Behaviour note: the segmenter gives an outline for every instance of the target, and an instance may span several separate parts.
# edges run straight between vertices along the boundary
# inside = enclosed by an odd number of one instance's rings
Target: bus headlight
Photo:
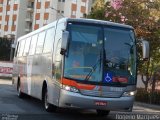
[[[125,97],[131,96],[135,96],[136,92],[137,91],[127,91],[129,92],[124,92],[122,96]]]
[[[78,93],[79,91],[76,87],[65,85],[64,84],[62,88],[67,91]]]

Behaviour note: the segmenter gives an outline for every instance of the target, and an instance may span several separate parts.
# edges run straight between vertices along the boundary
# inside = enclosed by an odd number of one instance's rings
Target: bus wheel
[[[97,115],[100,116],[106,116],[111,112],[108,110],[95,110],[97,111]]]
[[[23,98],[24,97],[24,93],[22,92],[21,91],[20,81],[19,81],[17,86],[17,90],[18,94],[17,92],[19,98]]]
[[[48,93],[46,88],[44,92],[44,98],[43,96],[44,100],[43,99],[45,110],[48,112],[55,112],[57,108],[56,106],[51,105],[48,101]]]

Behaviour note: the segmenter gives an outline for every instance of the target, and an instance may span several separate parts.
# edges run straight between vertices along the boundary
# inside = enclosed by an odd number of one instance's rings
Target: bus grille
[[[97,97],[101,97],[112,98],[116,98],[121,97],[122,93],[123,92],[112,92],[114,91],[108,92],[109,91],[105,92],[107,91],[103,92],[105,91],[90,90],[82,90],[80,91],[82,95],[92,96]]]

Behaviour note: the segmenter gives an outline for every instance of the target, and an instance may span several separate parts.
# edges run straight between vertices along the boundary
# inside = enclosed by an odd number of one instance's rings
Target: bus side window
[[[51,52],[52,48],[53,48],[53,44],[55,32],[55,28],[51,28],[47,30],[45,41],[44,46],[43,53],[47,53]]]
[[[37,34],[32,37],[29,51],[29,55],[34,55],[36,47],[37,40],[38,36],[38,34]]]
[[[18,41],[15,53],[15,55],[13,56],[17,57],[17,55],[19,48],[20,45]]]
[[[42,53],[44,43],[45,35],[46,32],[44,31],[40,33],[39,32],[38,40],[36,48],[36,54],[38,54]]]
[[[24,49],[25,45],[25,40],[22,40],[21,43],[21,45],[19,53],[19,57],[21,57],[23,54]]]
[[[31,37],[30,37],[26,39],[26,42],[24,51],[23,56],[27,56],[29,52],[30,43],[31,39]]]

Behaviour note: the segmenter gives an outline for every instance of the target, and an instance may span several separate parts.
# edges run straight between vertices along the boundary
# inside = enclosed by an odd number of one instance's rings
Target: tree
[[[136,36],[138,39],[142,38],[148,40],[150,43],[150,57],[148,61],[144,62],[144,61],[140,59],[138,69],[140,75],[141,73],[142,77],[142,82],[143,82],[145,86],[145,90],[147,90],[149,84],[152,80],[152,76],[157,65],[160,64],[160,45],[159,47],[160,41],[160,14],[160,0],[133,0],[111,0],[111,2],[106,2],[106,4],[104,0],[96,0],[91,12],[88,16],[88,18],[105,20],[110,21],[126,24],[133,26],[135,28]],[[147,76],[145,80],[143,76]],[[142,56],[139,51],[139,56]],[[97,6],[102,6],[98,8]]]
[[[3,61],[9,61],[10,57],[11,44],[11,40],[9,40],[6,38],[0,38],[0,60]]]

